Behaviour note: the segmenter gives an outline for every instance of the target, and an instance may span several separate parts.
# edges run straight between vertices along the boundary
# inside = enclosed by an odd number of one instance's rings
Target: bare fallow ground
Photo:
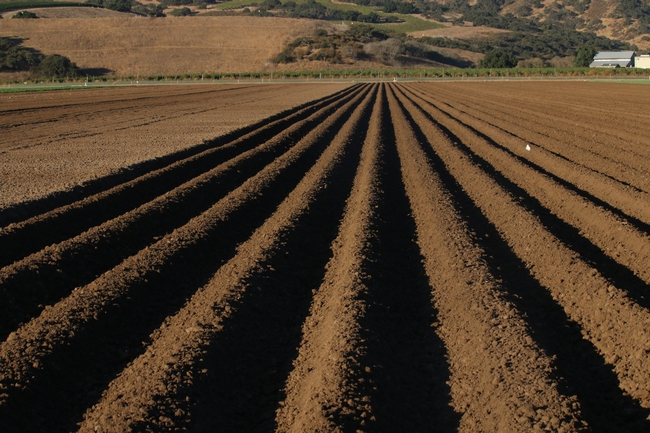
[[[233,432],[497,432],[647,432],[650,428],[650,270],[650,141],[643,126],[648,122],[650,87],[591,83],[441,83],[380,83],[333,87],[282,87],[227,89],[242,102],[259,94],[282,95],[292,108],[258,113],[266,118],[194,146],[182,146],[154,165],[138,165],[127,178],[100,182],[78,194],[42,200],[37,208],[20,202],[22,212],[0,214],[0,424],[6,432],[228,431]],[[84,119],[70,108],[44,93],[15,103],[10,110],[21,111],[53,139]],[[153,121],[168,110],[139,105],[153,94],[131,99],[108,91],[94,104]],[[199,90],[160,98],[200,111],[212,107],[211,96]],[[58,141],[42,148],[41,165],[58,164],[64,147]],[[91,121],[98,138],[120,133],[110,124],[103,130]],[[21,125],[15,124],[15,149],[5,144],[6,152],[20,151]],[[241,105],[254,113],[260,103],[256,100]],[[182,125],[170,117],[161,124]]]

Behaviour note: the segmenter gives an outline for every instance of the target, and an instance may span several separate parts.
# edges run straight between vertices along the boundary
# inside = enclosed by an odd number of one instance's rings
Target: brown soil
[[[161,157],[196,145],[219,134],[258,121],[270,115],[342,88],[341,84],[309,85],[220,85],[204,84],[181,86],[136,86],[119,89],[99,89],[30,93],[0,94],[0,115],[3,120],[0,126],[0,182],[3,186],[0,190],[0,209],[22,202],[34,200],[53,193],[72,189],[97,178],[116,173],[143,161]]]
[[[642,127],[648,120],[648,87],[582,83],[417,83],[316,87],[177,88],[160,97],[148,91],[133,99],[108,89],[95,102],[97,116],[128,109],[134,122],[167,113],[148,101],[212,110],[215,100],[228,101],[228,93],[263,120],[187,149],[135,167],[120,176],[104,177],[73,193],[57,195],[0,212],[0,360],[0,423],[7,432],[79,430],[85,432],[168,431],[386,432],[391,431],[491,432],[553,431],[646,432],[650,427],[650,271],[650,178],[647,167],[650,143]],[[3,118],[15,112],[41,126],[16,130],[13,144],[1,144],[8,154],[20,150],[20,142],[62,135],[64,125],[82,123],[74,104],[40,94],[12,101]],[[33,159],[59,164],[60,141],[34,148]],[[280,93],[285,99],[272,116],[259,103]],[[89,120],[100,137],[117,134],[110,125],[103,130]],[[605,108],[596,102],[615,98],[618,105]],[[176,141],[184,137],[179,122]]]

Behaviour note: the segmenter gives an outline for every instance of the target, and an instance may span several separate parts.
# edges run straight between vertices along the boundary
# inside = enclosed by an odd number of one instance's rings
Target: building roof
[[[605,60],[598,60],[591,63],[589,67],[601,67],[605,68],[630,67],[634,64],[633,63],[632,59],[618,60],[609,59]]]
[[[591,67],[611,68],[624,67],[632,67],[634,63],[635,51],[621,51],[619,52],[598,52],[595,56],[592,63],[588,66]]]
[[[631,59],[635,55],[635,51],[621,51],[619,52],[597,52],[594,58],[594,61],[601,60],[627,59]]]

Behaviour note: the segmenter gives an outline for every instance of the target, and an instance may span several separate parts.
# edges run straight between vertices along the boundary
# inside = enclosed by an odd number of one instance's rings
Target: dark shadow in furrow
[[[437,315],[431,296],[431,287],[423,265],[424,259],[416,242],[416,228],[402,178],[395,137],[386,98],[384,98],[381,138],[386,145],[381,158],[380,187],[383,191],[377,210],[378,217],[373,225],[376,231],[370,243],[367,271],[371,278],[366,281],[368,288],[367,298],[368,310],[359,322],[367,350],[366,358],[361,365],[371,365],[370,377],[373,383],[364,382],[365,395],[370,395],[376,422],[371,422],[363,429],[370,432],[457,432],[460,416],[451,407],[450,389],[447,383],[450,375],[445,346],[432,327]],[[351,420],[343,431],[355,432],[359,425],[359,421]]]
[[[175,159],[167,161],[166,165],[197,153],[198,149],[209,152],[200,158],[155,177],[141,181],[128,188],[77,209],[72,209],[58,217],[35,223],[14,232],[0,236],[0,266],[5,266],[43,248],[48,245],[56,243],[81,233],[89,228],[129,211],[155,198],[230,159],[265,142],[297,122],[306,118],[330,103],[334,105],[327,112],[335,110],[355,95],[361,89],[358,87],[344,95],[313,104],[303,113],[289,119],[285,113],[281,121],[268,130],[257,134],[234,147],[212,150],[230,142],[244,134],[239,131],[228,134],[190,149],[194,153],[188,156],[183,152],[174,155]],[[305,134],[321,122],[320,118],[305,123],[295,135],[300,136]],[[140,169],[136,170],[139,175],[147,174]],[[268,120],[257,126],[263,126],[272,120]]]
[[[208,208],[286,150],[301,137],[297,133],[272,151],[257,155],[232,169],[223,177],[207,183],[183,196],[181,201],[170,202],[165,208],[158,209],[126,227],[118,234],[95,244],[87,244],[73,251],[68,252],[55,262],[40,266],[38,270],[26,270],[5,281],[0,287],[0,339],[3,339],[23,322],[39,314],[46,305],[51,305],[70,293],[73,288],[87,284],[101,274],[154,241],[157,236],[162,236],[185,223]]]
[[[0,340],[4,339],[22,323],[38,315],[47,305],[51,305],[68,295],[76,287],[81,287],[89,283],[105,272],[152,243],[158,238],[185,224],[192,218],[202,213],[293,146],[301,137],[296,135],[270,151],[258,154],[231,169],[222,177],[210,181],[188,192],[178,201],[170,202],[164,207],[152,211],[125,227],[118,233],[103,239],[97,243],[87,243],[72,251],[67,251],[58,261],[39,266],[38,270],[26,270],[5,281],[0,287]]]
[[[158,412],[149,414],[149,418],[168,417],[181,425],[189,421],[188,429],[199,432],[273,432],[275,428],[275,411],[284,398],[283,389],[302,339],[302,326],[309,313],[313,290],[318,288],[324,279],[325,267],[332,255],[331,246],[338,233],[339,226],[358,165],[365,132],[361,132],[349,143],[342,159],[328,176],[327,187],[320,190],[308,210],[297,222],[265,264],[273,269],[249,279],[248,290],[234,306],[235,314],[224,322],[224,329],[215,336],[202,360],[194,366],[193,370],[207,369],[207,375],[195,375],[195,387],[182,390],[177,399],[181,404],[187,395],[189,402],[185,410],[190,415],[189,420],[180,418],[173,413]],[[371,100],[359,124],[367,126],[373,105]],[[138,425],[134,430],[147,430],[147,425]]]
[[[0,419],[5,432],[39,431],[62,432],[73,430],[87,408],[96,403],[108,385],[131,360],[143,353],[149,336],[167,316],[174,314],[198,288],[206,284],[221,265],[235,254],[237,245],[247,239],[253,231],[263,223],[294,188],[330,143],[348,117],[342,116],[319,141],[281,173],[265,193],[251,200],[231,215],[226,222],[195,244],[187,247],[169,260],[169,264],[161,272],[142,270],[145,274],[140,282],[130,287],[128,293],[106,305],[104,314],[75,333],[68,344],[57,348],[52,354],[43,359],[40,369],[34,372],[34,377],[24,389],[12,392],[6,404],[0,408]],[[310,238],[304,237],[305,242],[312,242]]]
[[[476,135],[482,138],[491,145],[503,151],[513,158],[532,169],[551,179],[566,189],[575,193],[583,198],[621,218],[639,230],[650,235],[650,225],[634,217],[627,214],[621,210],[583,190],[564,179],[548,171],[541,166],[513,152],[506,147],[498,143],[489,136],[457,118],[433,103],[425,101],[443,113],[449,118],[466,127]],[[588,169],[641,192],[643,191],[622,181],[618,180],[598,171],[587,168]],[[561,155],[546,149],[546,151],[573,164],[577,163]],[[516,136],[515,134],[505,131],[509,135]]]
[[[339,99],[345,96],[358,91],[361,85],[357,85],[342,90],[331,95],[308,102],[276,114],[247,126],[235,130],[187,149],[176,152],[153,160],[145,161],[124,169],[118,173],[90,181],[69,191],[57,193],[41,199],[20,204],[0,210],[0,227],[16,222],[21,221],[72,203],[130,181],[155,170],[161,169],[176,162],[192,157],[206,151],[226,144],[267,125],[272,122],[286,118],[310,106],[310,111],[301,117],[306,117],[320,107],[326,105],[329,101]],[[120,211],[116,212],[109,206],[101,206],[113,215],[117,215],[134,206],[121,204],[122,201],[140,203],[147,202],[138,198],[140,194],[147,196],[147,189],[131,195],[128,199],[120,197],[114,205],[119,207]],[[97,217],[101,222],[107,219],[102,210],[94,210],[100,214],[94,216],[93,222],[88,223],[83,220],[89,216],[81,216],[77,218],[76,224],[81,224],[86,227],[98,224]],[[268,133],[273,135],[287,128],[289,124],[295,123],[296,119],[291,119],[288,124],[283,122]],[[157,178],[148,188],[154,188],[159,181]],[[270,139],[269,134],[265,134],[259,141]]]
[[[579,254],[583,260],[599,271],[601,275],[617,287],[625,291],[629,297],[642,307],[650,310],[650,287],[631,270],[608,256],[597,246],[581,235],[579,228],[574,227],[554,214],[523,188],[512,181],[485,160],[475,153],[447,128],[438,122],[428,113],[420,108],[420,111],[446,135],[455,143],[456,147],[468,156],[474,163],[482,168],[505,190],[511,193],[521,206],[537,217],[544,226],[567,246]],[[492,141],[495,146],[500,146]],[[473,130],[477,134],[481,134]]]
[[[550,356],[555,356],[556,378],[559,384],[558,391],[567,396],[576,395],[581,404],[582,418],[587,421],[593,431],[605,433],[612,432],[647,432],[650,428],[650,422],[646,419],[650,413],[620,389],[618,379],[610,365],[606,364],[594,346],[582,337],[580,326],[569,318],[562,307],[553,299],[549,291],[530,274],[525,263],[515,254],[494,226],[467,194],[446,167],[431,145],[423,147],[435,170],[452,196],[454,204],[472,232],[477,234],[476,240],[486,253],[484,257],[492,274],[503,282],[501,287],[508,300],[512,302],[523,315],[530,327],[531,335],[542,349]],[[467,153],[467,149],[459,139],[428,115],[430,121],[456,142]],[[428,144],[428,140],[411,117],[411,122],[420,142]],[[502,176],[494,171],[484,160],[480,165],[493,178]]]

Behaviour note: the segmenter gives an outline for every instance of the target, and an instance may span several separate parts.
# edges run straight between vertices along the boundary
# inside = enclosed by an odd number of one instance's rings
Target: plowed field
[[[392,83],[333,88],[324,96],[160,161],[154,166],[141,165],[130,178],[67,195],[1,214],[0,250],[0,431],[115,432],[138,431],[259,432],[504,432],[545,431],[650,432],[650,137],[650,91],[645,87],[583,83]]]

